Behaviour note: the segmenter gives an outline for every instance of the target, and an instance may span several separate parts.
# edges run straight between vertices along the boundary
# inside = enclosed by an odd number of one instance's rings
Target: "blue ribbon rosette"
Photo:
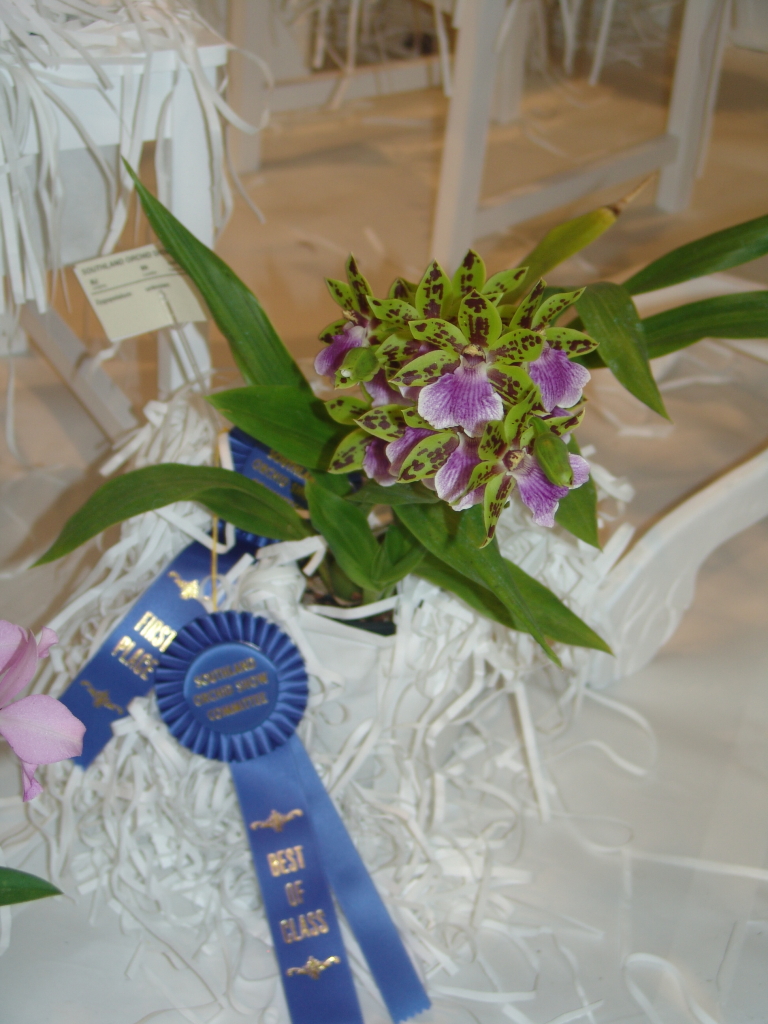
[[[362,1017],[335,910],[332,893],[346,917],[394,1021],[404,1021],[431,1005],[396,929],[340,817],[295,731],[307,707],[308,683],[303,659],[291,640],[273,623],[245,612],[226,611],[198,617],[184,626],[161,657],[154,676],[159,711],[175,739],[197,754],[229,763],[245,823],[287,1001],[293,1024],[362,1024]]]

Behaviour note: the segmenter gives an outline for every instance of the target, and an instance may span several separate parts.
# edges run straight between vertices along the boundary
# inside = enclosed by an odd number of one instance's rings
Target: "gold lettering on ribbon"
[[[86,688],[92,699],[94,708],[102,708],[113,711],[120,715],[124,715],[125,713],[123,708],[111,701],[108,690],[102,691],[95,689],[91,682],[86,679],[81,679],[81,685]]]
[[[305,867],[302,845],[297,845],[266,854],[272,877],[278,877],[285,874],[294,873]]]
[[[259,692],[223,706],[211,708],[207,711],[207,718],[211,721],[217,721],[229,716],[237,714],[252,707],[267,704],[268,700],[267,694],[263,692]]]
[[[174,630],[151,611],[146,611],[135,625],[134,630],[154,647],[164,653],[178,633]]]
[[[168,575],[175,582],[179,589],[181,599],[185,600],[194,599],[199,599],[200,595],[200,584],[198,580],[187,581],[183,580],[175,570],[171,570]]]
[[[144,681],[149,681],[149,676],[159,664],[159,660],[139,647],[129,636],[123,636],[115,646],[111,653],[113,657],[117,657],[118,661],[129,669]]]
[[[294,967],[290,968],[286,971],[287,976],[304,975],[309,977],[314,980],[318,980],[321,974],[332,965],[341,963],[340,957],[336,956],[329,957],[322,962],[313,956],[310,956],[303,967]]]
[[[272,828],[275,832],[280,833],[288,822],[303,815],[302,809],[294,809],[285,814],[273,809],[267,819],[262,821],[254,821],[250,823],[250,829],[254,830]]]
[[[302,941],[306,938],[319,936],[330,932],[322,909],[318,909],[313,912],[298,915],[298,926],[294,917],[281,920],[280,925],[283,940],[287,945]]]
[[[241,661],[212,670],[194,677],[195,685],[199,688],[206,687],[225,679],[251,670],[256,667],[256,660],[253,656]],[[255,681],[251,683],[247,680],[240,681],[243,683],[249,682],[249,686],[242,686],[238,683],[238,689],[247,689],[267,682],[267,674],[264,672],[248,678]]]

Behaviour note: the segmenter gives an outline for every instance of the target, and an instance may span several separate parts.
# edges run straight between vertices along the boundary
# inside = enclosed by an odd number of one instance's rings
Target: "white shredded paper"
[[[402,580],[394,605],[397,635],[385,638],[314,613],[300,604],[307,581],[294,559],[311,551],[280,543],[264,550],[257,562],[242,561],[229,575],[224,605],[267,616],[289,633],[307,661],[312,698],[299,732],[436,1001],[479,1007],[489,1003],[519,1024],[531,1024],[519,1004],[537,998],[539,936],[549,936],[574,979],[574,996],[583,1007],[571,1020],[593,1014],[570,954],[546,917],[538,928],[514,922],[514,899],[531,877],[515,865],[525,836],[525,819],[566,812],[537,744],[566,730],[585,694],[586,651],[561,646],[562,671],[549,664],[532,639],[485,619],[455,597],[414,576]],[[209,993],[209,1011],[229,1007],[273,1024],[286,1016],[267,925],[228,765],[193,755],[170,737],[151,696],[133,700],[128,716],[114,724],[114,738],[86,772],[66,761],[40,770],[45,794],[25,806],[26,826],[0,838],[10,862],[21,863],[45,843],[51,880],[65,891],[113,908],[125,931],[136,932],[138,948],[127,973],[137,970],[145,948],[162,946],[181,972],[191,972]],[[191,502],[172,505],[173,521],[153,512],[131,519],[62,613],[51,624],[61,638],[35,687],[59,695],[163,566],[189,542],[188,533],[206,529],[210,518]],[[621,529],[601,552],[565,533],[534,526],[526,510],[513,503],[501,519],[498,534],[502,552],[552,589],[588,620],[594,593],[630,538]],[[124,446],[135,467],[170,461],[198,464],[212,463],[219,428],[208,405],[189,388],[167,403],[151,402],[145,411],[148,421]],[[482,936],[524,958],[532,973],[531,988],[510,992],[483,953]],[[348,953],[367,1008],[383,1006],[352,936],[345,932]],[[601,494],[627,499],[627,485],[603,471],[596,475]],[[645,728],[642,716],[598,694],[595,699]],[[616,766],[637,775],[645,771],[601,744]],[[166,985],[145,965],[144,972],[170,998]],[[108,465],[111,472],[122,461],[119,452]]]

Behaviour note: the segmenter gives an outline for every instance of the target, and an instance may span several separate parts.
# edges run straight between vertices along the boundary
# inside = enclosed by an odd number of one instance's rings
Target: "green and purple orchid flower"
[[[517,306],[504,306],[501,301],[526,277],[527,267],[503,272],[487,280],[484,262],[470,249],[451,281],[437,262],[431,263],[417,287],[397,279],[387,300],[376,299],[352,256],[347,263],[348,286],[329,280],[330,295],[342,306],[345,317],[320,334],[327,344],[314,361],[317,374],[331,376],[339,390],[358,386],[362,400],[336,399],[327,404],[330,416],[342,423],[354,422],[358,429],[344,437],[330,461],[331,474],[361,470],[382,486],[420,481],[458,512],[482,504],[487,544],[493,537],[499,516],[514,487],[538,525],[551,527],[561,498],[588,480],[589,466],[581,456],[567,452],[566,442],[583,415],[582,392],[591,374],[573,358],[591,353],[598,344],[584,332],[552,325],[582,294],[583,289],[547,296],[545,281],[539,280]]]

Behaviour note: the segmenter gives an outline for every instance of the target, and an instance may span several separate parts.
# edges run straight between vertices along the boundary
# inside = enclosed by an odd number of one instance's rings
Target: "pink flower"
[[[47,627],[43,629],[39,644],[30,631],[4,620],[0,620],[0,734],[9,744],[21,763],[23,775],[23,799],[27,801],[38,795],[43,789],[33,775],[38,765],[51,763],[79,755],[82,751],[82,743],[85,727],[65,706],[51,696],[40,694],[31,695],[16,701],[11,700],[33,679],[39,659],[47,656],[49,648],[58,641],[57,634]]]

